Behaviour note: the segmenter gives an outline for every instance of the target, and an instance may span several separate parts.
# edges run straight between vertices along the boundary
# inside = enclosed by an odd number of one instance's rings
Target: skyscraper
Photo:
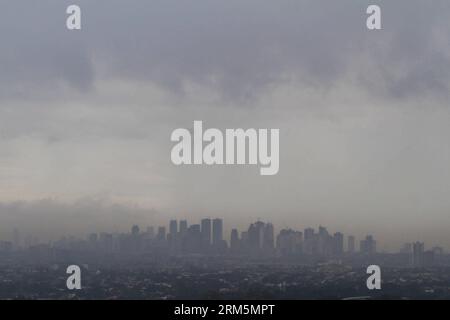
[[[260,252],[263,247],[265,232],[266,225],[264,222],[258,221],[252,224],[251,224],[248,230],[248,244],[249,248],[253,251],[251,253],[255,254],[260,253]],[[269,242],[271,241],[272,243],[271,245],[273,249],[273,225],[271,228],[270,225],[267,231],[268,231],[268,233],[272,232],[272,239],[270,239],[270,235],[268,235],[268,237],[267,241],[268,241],[267,245],[270,246]]]
[[[179,227],[179,231],[181,235],[185,235],[186,234],[188,229],[188,225],[187,220],[180,220]]]
[[[148,226],[150,227],[147,227],[146,233],[146,237],[149,239],[153,239],[155,236],[154,227],[152,226]]]
[[[223,236],[223,223],[222,219],[214,219],[213,222],[213,246],[218,248],[222,246]]]
[[[366,254],[372,254],[376,252],[376,242],[371,235],[367,235],[365,239],[360,242],[360,252]]]
[[[422,242],[416,242],[412,244],[412,266],[415,267],[422,267],[424,264],[424,243]]]
[[[211,245],[211,219],[207,218],[201,220],[201,229],[202,249],[204,250],[209,250]]]
[[[338,232],[336,232],[333,236],[333,244],[332,249],[333,247],[333,254],[339,256],[343,254],[344,250],[344,236],[342,233]]]
[[[179,237],[178,232],[178,224],[177,220],[171,220],[169,224],[169,233],[167,237],[169,247],[172,252],[178,252],[180,242],[178,241]]]
[[[283,256],[291,256],[301,254],[302,252],[303,237],[302,232],[291,230],[293,229],[284,229],[280,231],[277,237],[277,251]]]
[[[131,230],[132,235],[135,236],[139,235],[140,230],[139,227],[140,226],[134,225]]]
[[[353,236],[348,236],[348,253],[354,254],[353,253],[355,252],[355,237]]]
[[[304,237],[303,252],[310,255],[314,253],[315,253],[317,245],[316,241],[317,239],[314,229],[310,228],[306,228],[305,230],[304,228]]]
[[[135,252],[139,251],[141,249],[141,245],[140,228],[136,225],[134,225],[131,230],[131,238],[129,239],[130,243],[130,245],[129,249]]]
[[[169,226],[169,234],[170,234],[172,238],[174,238],[178,232],[178,225],[177,220],[171,220]]]
[[[158,241],[165,241],[166,239],[166,228],[161,226],[162,227],[158,227],[158,230],[157,237],[156,237]]]
[[[268,223],[264,226],[263,237],[263,241],[262,245],[264,252],[269,253],[274,250],[274,229],[273,224],[269,223]]]
[[[239,252],[240,250],[240,242],[239,238],[238,231],[237,229],[232,229],[231,233],[230,242],[230,248],[233,253]]]
[[[186,240],[187,244],[188,251],[192,253],[200,253],[201,251],[201,226],[198,224],[192,224],[188,229]]]
[[[318,238],[318,252],[320,255],[327,256],[331,253],[332,249],[332,238],[329,234],[326,227],[320,226],[319,225]]]

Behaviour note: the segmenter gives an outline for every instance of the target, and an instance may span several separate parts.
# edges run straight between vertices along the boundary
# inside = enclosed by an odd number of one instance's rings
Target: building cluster
[[[425,250],[425,246],[423,242],[415,242],[413,243],[406,243],[402,249],[401,248],[401,253],[409,255],[409,265],[412,267],[423,267],[432,266],[437,258],[442,256],[444,253],[443,247],[434,247],[429,250]]]
[[[317,229],[307,228],[301,231],[288,228],[281,229],[276,233],[273,224],[260,221],[250,224],[248,228],[240,232],[236,228],[232,229],[229,237],[224,237],[224,225],[223,220],[219,218],[214,219],[204,218],[197,224],[188,224],[188,220],[171,220],[167,226],[150,226],[143,230],[135,224],[128,233],[91,233],[85,240],[72,237],[64,237],[57,241],[50,244],[37,244],[33,241],[21,241],[19,232],[15,228],[11,241],[0,241],[0,253],[29,248],[37,252],[52,249],[76,252],[131,253],[143,253],[148,252],[166,256],[193,255],[262,258],[282,257],[287,259],[292,257],[336,259],[352,257],[374,257],[377,252],[377,244],[373,236],[368,235],[357,243],[355,237],[351,235],[347,236],[340,232],[330,233],[326,227],[321,226]],[[407,243],[398,254],[388,258],[401,264],[416,267],[426,267],[442,260],[444,253],[442,248],[436,247],[429,250],[424,250],[424,242]]]
[[[109,251],[138,252],[151,250],[157,252],[163,252],[175,255],[180,254],[194,254],[217,255],[225,254],[234,255],[244,255],[254,257],[272,257],[276,256],[291,257],[305,255],[323,257],[337,257],[347,254],[356,253],[355,236],[348,236],[346,242],[344,236],[340,231],[331,235],[325,227],[321,226],[316,230],[312,228],[307,228],[302,231],[290,229],[282,229],[276,235],[273,224],[260,221],[253,223],[244,231],[240,232],[233,228],[228,241],[224,239],[224,228],[222,219],[212,219],[206,218],[201,220],[199,224],[188,224],[187,220],[170,220],[168,228],[164,226],[155,227],[151,226],[142,231],[137,225],[133,226],[130,233],[113,234],[109,233],[94,233],[88,236],[88,241],[84,245],[91,249]],[[376,253],[376,241],[369,235],[360,242],[360,253],[370,255]],[[68,247],[73,241],[65,238],[54,244],[59,247]]]
[[[188,225],[187,220],[171,220],[167,229],[164,225],[156,228],[152,226],[148,227],[143,231],[136,225],[133,226],[130,233],[113,234],[109,233],[94,233],[88,236],[87,247],[107,251],[136,252],[149,251],[162,252],[172,254],[202,254],[225,253],[228,248],[228,245],[223,236],[223,219],[203,219],[200,224],[196,224]],[[55,244],[61,247],[67,245],[66,238]]]
[[[280,256],[287,256],[310,255],[327,257],[334,256],[341,256],[346,252],[355,253],[355,238],[349,235],[347,250],[344,246],[344,234],[337,232],[331,235],[325,227],[320,226],[317,232],[312,228],[306,228],[303,232],[291,229],[282,229],[274,238],[274,228],[272,224],[259,221],[250,225],[247,231],[242,232],[239,238],[237,229],[233,229],[231,233],[230,244],[230,251],[250,254],[255,255],[267,255],[276,254]],[[371,253],[375,253],[374,249]]]

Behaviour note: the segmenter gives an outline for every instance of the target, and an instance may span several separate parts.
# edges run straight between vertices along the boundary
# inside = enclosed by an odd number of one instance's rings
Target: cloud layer
[[[167,217],[223,216],[232,224],[242,226],[259,217],[277,224],[302,227],[321,224],[350,233],[374,233],[387,244],[421,239],[450,246],[448,227],[450,177],[447,170],[449,159],[450,112],[448,108],[450,76],[450,3],[446,0],[377,1],[382,9],[382,31],[368,31],[365,26],[367,1],[296,0],[266,1],[253,0],[207,1],[187,0],[121,1],[115,0],[77,1],[82,9],[82,31],[71,32],[65,29],[66,7],[73,2],[50,0],[35,2],[18,0],[4,2],[0,15],[0,202],[31,201],[34,213],[37,199],[54,198],[69,203],[85,197],[100,197],[119,203],[136,203],[143,207],[156,209]],[[280,173],[275,177],[261,178],[254,167],[174,167],[170,161],[170,133],[177,128],[191,128],[194,120],[202,120],[208,128],[279,128],[281,135]],[[0,217],[8,212],[17,212],[15,205],[5,204],[0,209]],[[60,208],[62,212],[74,212],[70,206]]]
[[[65,9],[70,2],[46,0],[31,4],[27,1],[18,0],[4,4],[0,26],[2,40],[0,52],[2,95],[20,97],[43,94],[54,94],[56,90],[69,86],[82,92],[94,89],[95,80],[104,77],[116,77],[151,82],[175,91],[183,90],[187,81],[215,88],[228,98],[255,97],[263,90],[284,81],[296,80],[308,85],[327,88],[349,77],[374,94],[400,98],[430,93],[447,96],[450,73],[449,45],[448,41],[450,4],[444,0],[427,3],[420,1],[378,1],[382,8],[383,30],[372,33],[365,28],[367,1],[340,1],[284,0],[276,2],[251,0],[241,1],[143,1],[133,0],[124,5],[122,1],[79,1],[82,11],[83,31],[71,32],[65,30]]]

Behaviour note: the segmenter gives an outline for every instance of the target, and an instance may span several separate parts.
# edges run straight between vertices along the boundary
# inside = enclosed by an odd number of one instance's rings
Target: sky
[[[439,244],[450,249],[450,119],[449,98],[450,76],[450,3],[446,0],[421,1],[243,0],[213,1],[136,0],[56,1],[0,0],[0,239],[9,237],[13,226],[44,239],[64,234],[127,229],[134,223],[162,224],[173,218],[186,218],[193,222],[204,216],[223,217],[227,231],[236,225],[241,231],[257,219],[273,222],[277,229],[326,225],[332,233],[337,230],[360,237],[373,233],[383,250],[398,249],[403,242],[421,240],[428,246]],[[174,166],[170,159],[172,131],[178,128],[193,128],[193,120],[202,120],[205,128],[280,128],[280,172],[274,176],[260,176],[258,166]],[[82,31],[68,31],[65,26],[67,6],[75,3],[82,9]],[[371,31],[366,28],[366,10],[369,4],[379,4],[382,11],[382,30]]]

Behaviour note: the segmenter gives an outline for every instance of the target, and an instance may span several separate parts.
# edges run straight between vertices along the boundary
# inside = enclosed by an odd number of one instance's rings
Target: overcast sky
[[[43,238],[63,233],[86,232],[124,227],[134,223],[163,223],[172,218],[224,217],[227,230],[233,225],[242,229],[258,218],[273,222],[278,229],[287,226],[298,228],[321,225],[359,237],[372,232],[384,249],[397,249],[404,241],[425,240],[427,247],[438,243],[450,249],[450,120],[449,97],[450,75],[450,2],[446,0],[349,1],[315,0],[237,0],[217,1],[179,0],[13,1],[0,1],[0,239],[7,238],[13,225]],[[280,128],[280,170],[277,176],[260,176],[258,166],[175,167],[170,160],[170,133],[177,128],[192,128],[194,120],[203,120],[205,128]],[[68,31],[65,27],[66,7],[76,2],[82,9],[82,31]],[[382,7],[382,31],[369,31],[366,27],[366,7],[375,2]],[[110,212],[112,218],[105,224],[100,221]]]

